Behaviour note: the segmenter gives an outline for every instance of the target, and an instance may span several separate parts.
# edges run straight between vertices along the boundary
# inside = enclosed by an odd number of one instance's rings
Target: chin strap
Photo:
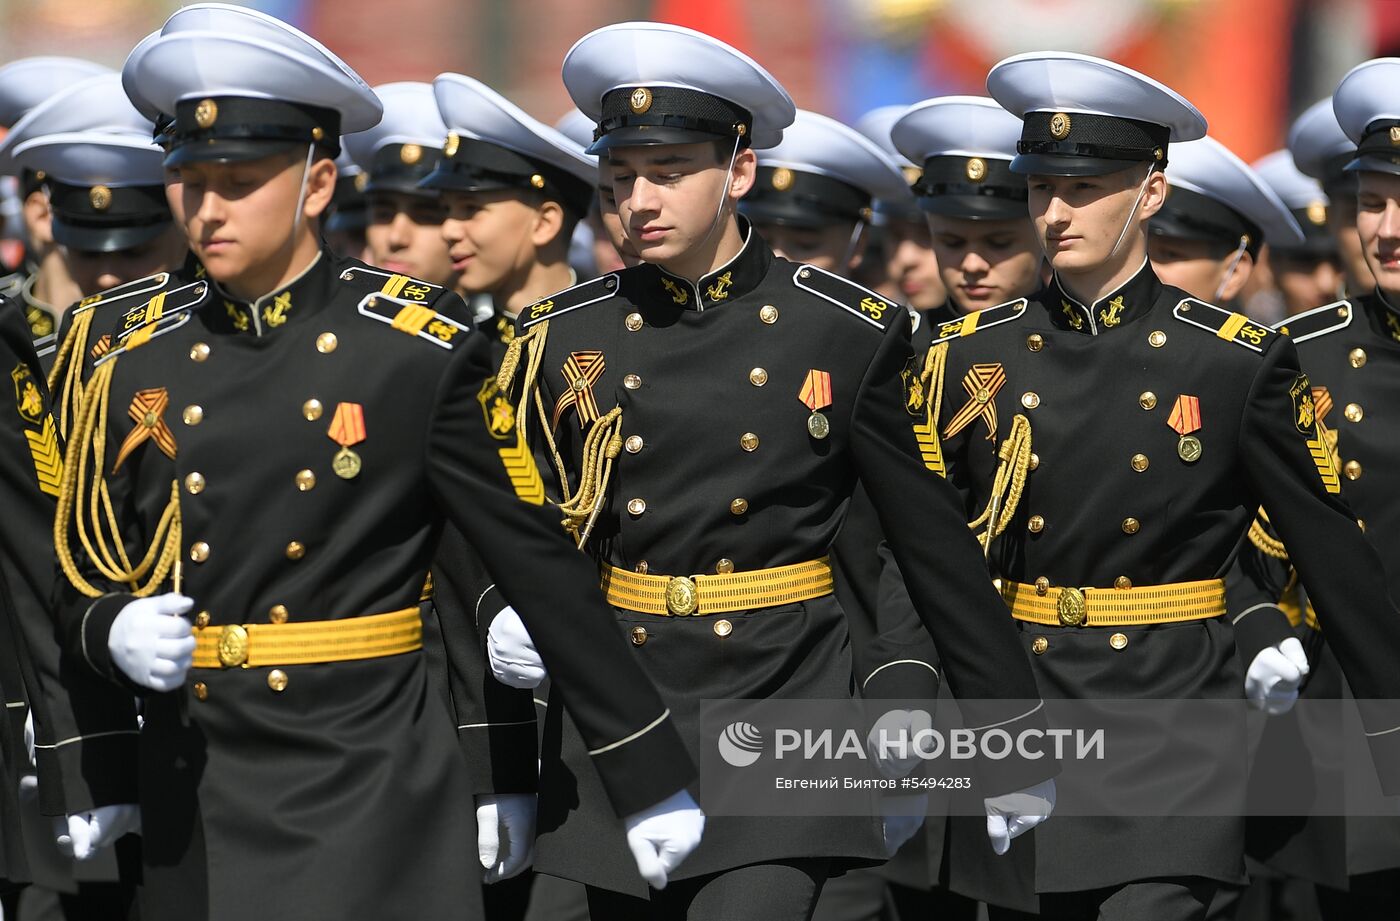
[[[1111,259],[1116,255],[1130,228],[1154,170],[1154,167],[1150,167],[1141,185],[1132,207],[1125,221],[1122,229],[1114,245],[1107,258]]]
[[[1229,266],[1214,292],[1212,299],[1213,303],[1219,303],[1225,289],[1229,283],[1237,267],[1246,251],[1249,240],[1248,235],[1242,235]]]
[[[309,177],[309,171],[314,160],[315,144],[308,144],[308,148],[301,179],[298,197],[293,217],[292,232],[292,240],[295,241],[296,232],[303,218],[302,209],[305,202]]]

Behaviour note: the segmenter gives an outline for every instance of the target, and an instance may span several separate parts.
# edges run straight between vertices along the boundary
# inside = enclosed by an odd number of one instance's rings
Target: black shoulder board
[[[473,331],[472,326],[460,323],[422,303],[381,293],[369,294],[359,302],[358,310],[361,315],[388,324],[398,331],[424,340],[444,349],[452,350],[455,344]]]
[[[620,289],[620,281],[618,273],[611,273],[564,290],[526,307],[520,314],[521,329],[527,328],[544,320],[552,319],[565,313],[615,297]]]
[[[1247,317],[1194,298],[1185,298],[1174,308],[1173,314],[1178,320],[1213,333],[1219,338],[1260,353],[1264,351],[1266,338],[1277,334],[1265,324],[1252,321]]]
[[[1279,332],[1291,338],[1296,344],[1320,337],[1329,333],[1346,328],[1350,325],[1354,312],[1352,305],[1345,299],[1337,302],[1312,309],[1286,318],[1274,327]]]
[[[72,311],[75,317],[92,309],[99,304],[107,305],[125,299],[141,298],[142,306],[157,292],[169,284],[171,277],[169,272],[160,272],[110,288],[82,299]]]
[[[932,345],[956,338],[970,335],[975,332],[1018,319],[1024,314],[1028,306],[1028,301],[1025,297],[968,314],[958,319],[940,323],[933,331]]]
[[[432,303],[444,291],[444,287],[423,280],[362,265],[347,267],[339,274],[342,281],[357,282],[371,286],[381,294],[411,302]]]
[[[796,286],[840,307],[875,328],[883,330],[898,316],[899,305],[894,304],[875,293],[843,277],[809,265],[801,265],[794,274],[793,281]]]
[[[203,280],[160,292],[149,298],[132,300],[132,305],[118,316],[115,330],[111,335],[113,347],[96,361],[95,366],[99,366],[126,352],[139,347],[154,338],[165,334],[187,323],[193,312],[205,299],[209,292],[209,284]]]

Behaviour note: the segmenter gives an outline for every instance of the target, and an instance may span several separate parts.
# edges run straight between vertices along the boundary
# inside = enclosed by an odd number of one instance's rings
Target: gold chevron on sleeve
[[[946,478],[946,470],[941,448],[941,442],[936,431],[936,425],[930,412],[923,423],[915,423],[912,427],[919,448],[921,459],[927,469]]]
[[[62,458],[58,446],[55,427],[51,416],[45,415],[40,431],[26,429],[25,433],[33,458],[37,480],[41,491],[56,498],[59,494],[62,475]]]
[[[1332,461],[1331,453],[1323,438],[1308,438],[1307,444],[1326,491],[1332,494],[1339,494],[1341,490],[1340,480]]]
[[[545,498],[543,481],[525,440],[518,438],[513,447],[499,449],[499,455],[509,478],[518,496],[522,501],[535,505],[542,505]]]

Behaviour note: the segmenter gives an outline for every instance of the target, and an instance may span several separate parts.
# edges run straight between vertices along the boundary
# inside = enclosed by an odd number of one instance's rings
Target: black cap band
[[[517,189],[537,192],[559,202],[580,219],[587,214],[596,193],[595,183],[584,180],[567,171],[492,143],[451,134],[434,169],[420,181],[419,188],[431,190],[482,191],[505,189]]]
[[[1009,161],[1000,159],[962,156],[937,156],[926,159],[921,177],[912,188],[922,208],[932,213],[972,218],[1004,218],[1027,217],[1028,186],[1025,177],[1011,171]]]
[[[738,138],[741,146],[747,146],[754,118],[748,110],[720,97],[692,89],[669,87],[634,87],[614,89],[603,96],[601,117],[594,133],[595,144],[587,152],[598,153],[612,146],[640,146],[663,143],[684,143]]]
[[[332,157],[339,154],[340,116],[336,110],[281,100],[225,96],[182,100],[177,104],[170,146],[172,165],[189,160],[254,159],[286,146],[320,144]]]
[[[172,220],[163,185],[112,187],[104,185],[76,185],[50,180],[48,186],[53,213],[55,241],[77,250],[109,252],[129,248],[154,237],[167,228]]]
[[[1367,125],[1365,132],[1352,160],[1346,168],[1351,171],[1362,170],[1378,171],[1390,173],[1400,173],[1400,120],[1392,119],[1379,119]]]
[[[1155,235],[1205,241],[1219,244],[1226,252],[1239,246],[1242,237],[1247,238],[1246,251],[1253,255],[1257,253],[1263,241],[1263,234],[1258,226],[1233,209],[1214,199],[1181,187],[1170,187],[1166,201],[1160,211],[1149,220],[1149,231]]]
[[[757,223],[788,224],[807,226],[824,226],[836,223],[853,223],[867,219],[872,215],[870,195],[845,182],[827,176],[781,167],[759,166],[754,187],[740,202],[741,212]]]
[[[421,195],[433,195],[434,191],[423,187],[419,184],[433,172],[442,157],[442,151],[440,147],[411,143],[385,145],[374,153],[368,172],[368,179],[362,191],[369,193],[380,191]]]
[[[1135,163],[1152,163],[1165,166],[1170,129],[1166,126],[1123,117],[1081,113],[1035,111],[1024,115],[1022,136],[1016,148],[1020,156],[1011,167],[1020,174],[1048,171],[1046,164],[1056,159],[1083,160],[1086,164],[1069,174],[1113,172]]]

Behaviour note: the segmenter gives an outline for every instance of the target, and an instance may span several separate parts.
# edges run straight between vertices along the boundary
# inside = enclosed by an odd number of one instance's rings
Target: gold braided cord
[[[573,534],[580,549],[584,545],[605,499],[607,482],[610,478],[613,462],[621,451],[621,407],[614,407],[591,426],[583,444],[578,488],[558,505],[565,515],[564,527]]]
[[[55,391],[60,378],[64,381],[63,398],[58,408],[56,420],[61,437],[66,440],[81,410],[84,393],[82,377],[88,338],[94,314],[94,310],[85,310],[76,316],[56,355],[54,364],[48,374],[48,385],[51,393]]]
[[[925,382],[926,392],[931,405],[929,419],[933,426],[936,438],[940,418],[949,342],[945,341],[932,347],[926,357],[923,371],[921,377]]]
[[[984,549],[1009,526],[1021,499],[1029,470],[1032,451],[1032,432],[1030,423],[1026,415],[1018,414],[1013,418],[1010,432],[998,447],[999,460],[987,506],[978,518],[969,523],[969,529],[976,530],[987,524],[987,530],[977,536]]]

